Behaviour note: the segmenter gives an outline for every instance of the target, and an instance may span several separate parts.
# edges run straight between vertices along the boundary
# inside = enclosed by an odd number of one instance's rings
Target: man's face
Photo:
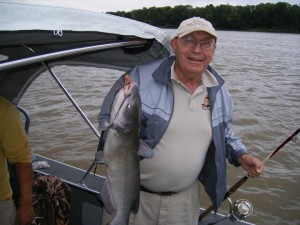
[[[175,66],[180,72],[182,74],[186,76],[201,76],[208,66],[211,61],[215,51],[216,47],[215,42],[215,38],[211,35],[205,32],[200,31],[196,31],[180,38],[180,37],[171,40],[171,45],[173,49],[175,56]]]

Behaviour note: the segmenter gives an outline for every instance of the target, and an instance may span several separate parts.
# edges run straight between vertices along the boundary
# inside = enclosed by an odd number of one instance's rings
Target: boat
[[[25,128],[27,132],[30,128],[30,117],[26,110],[18,106],[20,101],[28,89],[41,74],[46,71],[52,76],[65,95],[95,134],[99,139],[100,135],[88,118],[53,71],[52,68],[59,65],[79,66],[115,69],[126,71],[138,64],[146,63],[154,60],[169,56],[172,52],[169,42],[171,37],[166,31],[144,23],[99,12],[95,9],[75,8],[55,4],[48,2],[29,0],[25,1],[19,0],[0,0],[0,94],[17,106],[24,116],[25,120]],[[91,173],[94,163],[91,163],[90,169],[86,171],[76,167],[45,156],[33,153],[34,162],[46,162],[47,166],[43,168],[36,167],[33,173],[43,176],[50,176],[57,177],[70,188],[70,213],[67,217],[70,225],[87,225],[100,224],[103,207],[98,195],[105,177]],[[241,220],[235,221],[227,215],[211,213],[200,221],[199,225],[211,224],[216,221],[220,224],[252,224]],[[199,209],[200,214],[204,209]]]

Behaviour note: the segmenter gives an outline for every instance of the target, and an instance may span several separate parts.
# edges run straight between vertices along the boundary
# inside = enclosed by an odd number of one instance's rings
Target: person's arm
[[[249,155],[246,148],[243,144],[241,140],[235,137],[235,135],[231,127],[232,127],[232,123],[230,121],[227,125],[225,130],[227,143],[227,149],[229,150],[227,154],[227,158],[228,158],[230,163],[236,166],[242,166],[243,169],[247,172],[250,177],[258,177],[262,172],[264,168],[262,162],[258,159],[254,157]]]
[[[228,114],[230,118],[227,123],[225,129],[225,136],[227,152],[227,158],[231,164],[235,165],[236,166],[242,166],[243,169],[247,172],[250,177],[255,177],[259,176],[262,172],[264,168],[264,166],[260,160],[254,157],[249,155],[245,146],[240,139],[236,137],[232,127],[232,123],[233,107],[232,100],[230,95],[228,95],[227,109],[229,113]]]
[[[32,164],[30,163],[16,163],[15,166],[20,190],[19,205],[17,210],[16,223],[18,225],[30,225],[34,218],[34,211],[32,203]]]

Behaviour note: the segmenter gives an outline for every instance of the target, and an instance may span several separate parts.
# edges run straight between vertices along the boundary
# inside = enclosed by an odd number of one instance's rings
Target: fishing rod
[[[296,131],[283,142],[265,158],[262,162],[264,164],[271,158],[285,145],[293,139],[294,139],[299,132],[300,130],[300,128],[299,127]],[[226,199],[228,199],[231,194],[232,194],[238,189],[248,180],[249,176],[249,174],[247,174],[234,184],[225,194],[223,201]],[[203,212],[199,215],[199,221],[200,221],[210,213],[214,209],[213,205],[211,205]]]

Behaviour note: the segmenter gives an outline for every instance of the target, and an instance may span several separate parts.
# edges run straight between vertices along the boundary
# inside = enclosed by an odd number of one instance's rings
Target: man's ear
[[[174,37],[170,42],[170,44],[173,50],[173,51],[175,55],[176,45],[176,40]]]

